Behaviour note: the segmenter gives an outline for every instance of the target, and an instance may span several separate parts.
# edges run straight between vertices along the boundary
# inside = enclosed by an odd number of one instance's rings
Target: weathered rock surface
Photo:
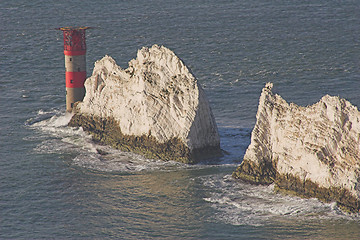
[[[262,91],[257,112],[257,121],[251,136],[251,143],[246,151],[243,161],[232,176],[254,183],[263,184],[275,183],[276,189],[306,197],[316,197],[323,201],[328,202],[336,201],[340,207],[352,212],[359,212],[360,208],[360,113],[356,107],[346,100],[326,95],[318,102],[312,106],[304,107],[298,106],[292,103],[288,104],[285,100],[278,95],[271,92],[272,84],[268,83]]]
[[[96,62],[92,76],[85,81],[86,94],[83,100],[74,107],[74,115],[68,125],[73,126],[80,126],[93,135],[94,139],[124,150],[133,151],[149,157],[153,157],[165,160],[175,160],[187,163],[193,163],[197,161],[200,155],[218,153],[220,149],[220,139],[215,121],[207,99],[203,90],[193,75],[180,59],[170,50],[162,46],[155,45],[150,48],[145,47],[138,51],[137,58],[130,61],[127,69],[123,70],[118,66],[113,58],[107,56]]]

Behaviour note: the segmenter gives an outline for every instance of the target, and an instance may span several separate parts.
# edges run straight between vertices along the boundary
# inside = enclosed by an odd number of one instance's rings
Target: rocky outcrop
[[[262,91],[256,116],[257,120],[251,136],[251,143],[246,151],[243,161],[233,174],[234,177],[253,183],[264,184],[275,183],[276,189],[297,194],[306,197],[316,197],[326,202],[336,201],[340,207],[352,212],[359,212],[360,208],[360,113],[356,107],[346,100],[326,95],[317,103],[311,106],[305,107],[298,106],[292,103],[288,104],[285,100],[278,95],[272,93],[272,84],[268,83]]]
[[[137,58],[130,61],[127,69],[123,70],[118,66],[113,58],[107,56],[96,62],[92,76],[85,81],[86,94],[82,102],[76,104],[73,111],[74,115],[68,125],[73,126],[81,126],[85,131],[89,131],[95,140],[111,145],[119,149],[136,152],[151,158],[157,158],[165,160],[175,160],[187,163],[197,162],[202,155],[220,153],[220,139],[215,121],[207,99],[203,90],[193,75],[180,59],[169,49],[155,45],[150,48],[145,47],[138,51]]]

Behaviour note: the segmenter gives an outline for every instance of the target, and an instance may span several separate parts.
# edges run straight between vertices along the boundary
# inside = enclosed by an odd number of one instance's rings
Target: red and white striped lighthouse
[[[57,29],[63,31],[64,44],[65,66],[66,71],[65,75],[66,83],[66,110],[71,113],[74,103],[78,101],[82,101],[85,95],[84,83],[86,79],[86,53],[85,30],[90,27],[63,27]]]

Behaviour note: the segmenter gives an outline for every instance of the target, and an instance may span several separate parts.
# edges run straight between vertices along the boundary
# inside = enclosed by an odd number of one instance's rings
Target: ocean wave
[[[215,218],[231,225],[246,225],[259,226],[268,225],[269,221],[273,223],[280,222],[283,220],[290,221],[303,221],[327,219],[343,219],[360,221],[360,215],[349,215],[345,214],[339,210],[335,203],[323,203],[316,199],[306,199],[274,193],[274,185],[266,186],[257,186],[245,183],[235,180],[229,175],[224,176],[218,175],[207,176],[202,178],[204,185],[209,188],[209,196],[202,199],[208,203],[217,211]]]
[[[85,152],[78,154],[73,160],[74,164],[78,166],[94,170],[106,172],[125,173],[130,173],[146,171],[155,171],[153,170],[162,171],[167,171],[176,170],[180,168],[186,168],[187,165],[172,161],[166,162],[160,160],[152,159],[148,159],[140,155],[134,153],[128,152],[123,152],[112,148],[107,146],[96,146],[97,153],[90,154]]]

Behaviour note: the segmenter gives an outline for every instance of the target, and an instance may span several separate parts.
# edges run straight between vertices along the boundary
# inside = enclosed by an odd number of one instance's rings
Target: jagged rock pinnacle
[[[288,104],[283,98],[271,92],[272,84],[267,83],[260,97],[256,123],[251,136],[251,143],[247,149],[242,163],[234,173],[233,177],[256,183],[265,184],[275,183],[278,189],[290,191],[305,197],[316,197],[327,202],[336,201],[341,206],[348,210],[356,212],[360,211],[360,113],[357,108],[344,99],[327,95],[314,105],[306,107],[302,107],[292,103]]]

